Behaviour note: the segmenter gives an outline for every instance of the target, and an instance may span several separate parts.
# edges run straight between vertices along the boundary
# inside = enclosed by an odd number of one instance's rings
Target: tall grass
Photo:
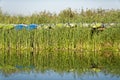
[[[57,50],[82,50],[80,51],[87,50],[93,51],[106,50],[108,49],[118,51],[120,50],[120,36],[119,38],[120,32],[119,34],[120,27],[112,27],[107,29],[102,32],[97,33],[99,34],[94,34],[91,39],[91,33],[90,35],[91,29],[92,28],[81,27],[79,26],[77,27],[72,28],[68,27],[58,27],[50,29],[44,29],[44,28],[32,30],[24,30],[26,29],[20,30],[14,30],[16,29],[9,30],[1,29],[0,34],[0,48],[3,49],[9,49],[26,50],[45,50],[43,49],[50,50],[48,49]]]
[[[49,12],[44,11],[37,14],[34,14],[30,16],[11,16],[7,14],[3,14],[1,10],[0,13],[0,23],[3,23],[1,24],[0,25],[0,48],[3,49],[9,49],[26,50],[24,49],[31,50],[52,49],[57,50],[55,49],[67,50],[71,49],[72,50],[82,50],[80,51],[86,50],[90,50],[94,51],[107,49],[109,48],[113,50],[118,51],[120,50],[120,42],[119,44],[120,39],[119,35],[120,35],[119,31],[120,29],[120,23],[119,25],[120,17],[119,19],[120,14],[120,10],[105,10],[101,9],[93,10],[88,9],[85,11],[86,10],[81,10],[81,12],[70,9],[72,8],[67,8],[69,9],[66,9],[57,14],[53,14]],[[116,23],[115,28],[111,27],[98,34],[94,34],[94,35],[91,40],[90,31],[92,29],[84,27],[84,24],[81,25],[80,23],[92,23],[95,22],[114,23]],[[29,24],[33,23],[40,24],[45,24],[52,23],[56,24],[56,28],[49,29],[43,28],[38,29],[34,30],[24,30],[26,29],[20,30],[15,30],[11,28],[13,28],[12,25],[2,25],[5,24],[19,24],[17,23],[22,23]],[[64,27],[63,23],[69,23],[67,22],[74,23],[78,23],[78,26],[73,28],[68,27]],[[45,27],[46,27],[46,25],[42,26]],[[47,27],[49,26],[51,25],[47,25]]]

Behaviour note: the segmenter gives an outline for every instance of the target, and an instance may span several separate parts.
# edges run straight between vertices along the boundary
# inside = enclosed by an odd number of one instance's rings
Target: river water
[[[0,73],[0,80],[89,80],[87,79],[92,80],[120,80],[120,76],[113,75],[108,73],[106,74],[103,72],[96,72],[98,73],[94,72],[87,72],[80,75],[76,74],[78,73],[71,72],[67,73],[69,72],[65,72],[61,73],[55,72],[51,70],[45,72],[43,72],[45,73],[32,71],[28,72],[23,72],[25,71],[21,72],[17,73],[17,72],[13,74],[5,76],[7,75]]]

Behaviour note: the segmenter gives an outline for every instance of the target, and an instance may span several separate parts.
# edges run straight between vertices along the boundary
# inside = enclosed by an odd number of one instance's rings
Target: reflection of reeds
[[[120,74],[119,66],[120,62],[119,60],[120,58],[120,54],[115,52],[109,52],[108,50],[108,53],[100,52],[95,52],[97,53],[91,52],[84,52],[66,51],[51,51],[33,52],[27,52],[11,51],[9,52],[0,52],[0,70],[1,70],[6,73],[10,73],[10,74],[15,72],[22,71],[29,71],[34,69],[34,70],[42,72],[43,70],[43,72],[48,70],[52,70],[59,73],[64,72],[76,72],[80,74],[84,73],[84,72],[92,70],[95,71],[107,70],[111,72],[112,69],[112,74]],[[106,56],[109,54],[111,56]]]
[[[13,30],[15,29],[9,30],[1,29],[0,32],[0,47],[1,49],[5,49],[26,50],[45,50],[43,49],[50,50],[82,50],[80,51],[88,50],[93,51],[106,50],[110,49],[115,51],[119,51],[120,49],[119,44],[120,46],[119,40],[120,42],[119,32],[120,28],[118,27],[113,28],[109,28],[98,34],[94,34],[91,40],[90,29],[91,28],[86,28],[78,26],[78,27],[73,28],[61,27],[59,28],[57,27],[53,29],[46,29],[24,30]]]

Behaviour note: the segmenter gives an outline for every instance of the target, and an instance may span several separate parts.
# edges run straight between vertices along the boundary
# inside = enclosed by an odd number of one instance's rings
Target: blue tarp
[[[31,24],[27,26],[26,29],[29,30],[37,29],[37,26],[39,25],[35,24]]]
[[[16,30],[20,30],[24,29],[29,30],[37,29],[38,25],[36,24],[24,25],[26,24],[17,24],[15,27]]]
[[[16,31],[17,30],[21,30],[25,27],[24,24],[19,24],[15,26]]]

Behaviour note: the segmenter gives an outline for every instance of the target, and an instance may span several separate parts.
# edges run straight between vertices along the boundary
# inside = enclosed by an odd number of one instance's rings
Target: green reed
[[[106,50],[110,50],[119,51],[120,49],[120,42],[119,44],[120,39],[119,34],[120,36],[119,30],[120,30],[119,26],[117,27],[112,27],[107,29],[102,32],[97,33],[99,34],[94,34],[91,39],[91,28],[87,28],[78,26],[78,27],[71,28],[69,27],[62,27],[58,28],[58,27],[50,29],[44,29],[44,28],[32,30],[24,30],[26,29],[21,30],[17,30],[11,29],[12,30],[1,29],[0,32],[0,47],[1,49],[5,49],[10,50],[10,49],[21,50],[45,50],[43,49],[50,50],[48,49],[53,50],[82,50],[80,51],[87,50],[93,51]]]

